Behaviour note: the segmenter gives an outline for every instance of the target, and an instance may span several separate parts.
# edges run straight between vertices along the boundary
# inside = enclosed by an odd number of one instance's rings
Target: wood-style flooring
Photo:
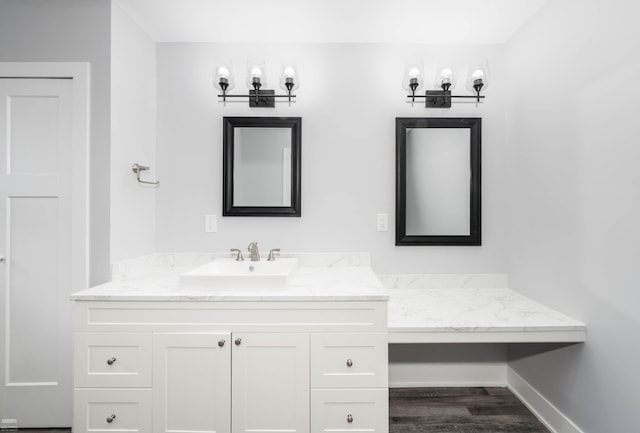
[[[390,433],[550,433],[519,400],[506,388],[496,387],[465,387],[463,388],[390,388],[389,414]],[[19,429],[25,433],[70,433],[68,429]]]
[[[390,433],[517,433],[550,433],[540,422],[506,387],[465,387],[463,388],[390,388],[390,404],[389,409]]]

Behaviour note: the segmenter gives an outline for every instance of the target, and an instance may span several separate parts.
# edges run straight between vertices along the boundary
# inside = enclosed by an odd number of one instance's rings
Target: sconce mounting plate
[[[439,90],[427,90],[425,100],[425,108],[451,108],[451,91]]]
[[[272,96],[276,93],[274,90],[259,90],[257,100],[256,97],[256,90],[250,90],[249,93],[250,94],[249,103],[250,107],[258,107],[275,108],[275,97]]]

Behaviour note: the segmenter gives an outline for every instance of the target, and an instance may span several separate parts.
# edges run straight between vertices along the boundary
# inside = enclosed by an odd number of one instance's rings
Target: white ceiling
[[[542,7],[548,0],[225,0],[113,0],[157,42],[192,42],[341,43],[454,43],[504,43],[532,16]]]

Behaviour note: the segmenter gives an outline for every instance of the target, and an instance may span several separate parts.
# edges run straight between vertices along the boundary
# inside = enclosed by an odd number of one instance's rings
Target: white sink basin
[[[297,264],[297,258],[278,258],[274,261],[268,261],[264,259],[257,261],[237,261],[233,259],[218,259],[180,275],[179,281],[181,289],[187,289],[208,291],[223,290],[286,290],[287,279],[293,272]]]

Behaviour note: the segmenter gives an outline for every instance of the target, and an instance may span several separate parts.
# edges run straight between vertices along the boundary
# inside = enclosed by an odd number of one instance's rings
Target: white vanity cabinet
[[[75,301],[75,377],[74,432],[128,431],[133,432],[198,432],[233,433],[286,431],[294,433],[366,431],[388,433],[387,334],[386,301],[232,302],[92,301]]]

